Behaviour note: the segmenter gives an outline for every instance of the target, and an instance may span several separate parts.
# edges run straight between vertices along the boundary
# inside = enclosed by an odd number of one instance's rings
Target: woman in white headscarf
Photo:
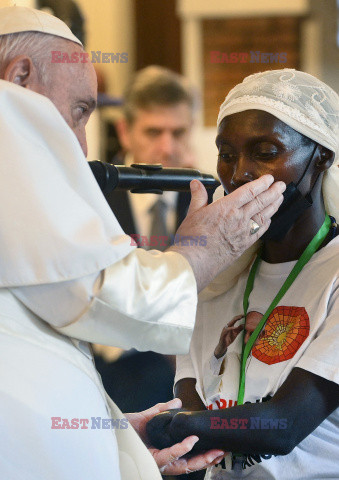
[[[339,331],[339,240],[336,220],[339,215],[339,147],[338,143],[339,103],[338,95],[329,87],[309,74],[289,69],[264,72],[250,76],[230,91],[220,109],[216,142],[218,149],[218,173],[226,194],[267,172],[288,184],[283,205],[273,219],[270,228],[263,238],[263,243],[245,254],[238,263],[216,280],[201,294],[196,326],[189,355],[177,357],[176,393],[188,410],[210,410],[201,412],[170,413],[158,417],[150,423],[149,430],[163,447],[171,440],[178,441],[189,433],[199,436],[198,448],[221,448],[228,453],[221,464],[208,469],[206,479],[252,478],[258,480],[298,480],[328,478],[338,478],[339,438],[337,427],[339,419]],[[253,222],[253,232],[259,227]]]

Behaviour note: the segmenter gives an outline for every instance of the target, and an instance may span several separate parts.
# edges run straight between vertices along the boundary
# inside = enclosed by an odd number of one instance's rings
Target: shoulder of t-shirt
[[[324,247],[316,253],[313,256],[309,263],[318,267],[321,265],[325,266],[329,271],[337,272],[337,276],[339,273],[339,235],[332,240]]]

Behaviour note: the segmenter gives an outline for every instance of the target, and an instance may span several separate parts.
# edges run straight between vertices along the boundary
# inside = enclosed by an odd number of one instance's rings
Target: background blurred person
[[[165,167],[194,167],[195,163],[191,148],[191,137],[193,122],[193,113],[195,106],[195,99],[193,91],[183,77],[165,68],[156,66],[151,66],[138,71],[125,91],[124,100],[123,117],[117,124],[119,139],[126,153],[125,165],[130,165],[134,163],[161,164]],[[149,247],[149,240],[151,236],[161,236],[170,237],[175,232],[186,215],[190,199],[190,193],[165,192],[160,196],[156,194],[132,194],[125,192],[113,192],[107,196],[108,202],[123,228],[129,234],[140,234],[148,239],[139,241],[142,247]],[[152,247],[163,251],[171,242],[169,237],[168,241],[160,241]],[[113,157],[112,163],[117,163]]]
[[[120,142],[126,153],[125,164],[129,166],[134,163],[157,164],[161,163],[164,167],[194,167],[195,162],[191,147],[191,137],[196,99],[193,91],[184,77],[162,67],[150,66],[137,72],[126,89],[124,97],[123,117],[116,125]],[[175,362],[174,357],[161,355],[154,352],[138,352],[134,350],[123,353],[109,347],[94,345],[96,364],[108,393],[121,407],[124,411],[136,411],[143,410],[158,402],[164,402],[173,397],[172,387],[174,378]],[[191,196],[189,192],[166,192],[162,195],[152,194],[135,194],[124,191],[114,191],[105,197],[126,234],[140,234],[140,245],[144,248],[152,248],[163,250],[171,243],[171,238],[181,223],[187,212]],[[158,239],[156,245],[149,246],[151,236]],[[120,157],[112,159],[112,163],[121,163]],[[137,388],[139,396],[133,395]],[[118,357],[114,362],[112,357]]]

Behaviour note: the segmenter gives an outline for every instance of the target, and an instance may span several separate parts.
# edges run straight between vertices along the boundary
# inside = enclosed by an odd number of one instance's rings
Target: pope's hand
[[[282,192],[287,188],[283,182],[274,182],[274,178],[270,175],[265,175],[260,178],[243,185],[225,197],[207,206],[207,192],[203,185],[197,180],[191,181],[191,191],[192,197],[188,213],[178,230],[175,239],[176,244],[168,249],[182,254],[189,262],[195,275],[199,291],[205,287],[214,277],[227,268],[268,229],[272,215],[277,211],[283,200]],[[195,245],[187,246],[179,241],[183,238],[192,237],[199,240]],[[259,230],[255,234],[250,233],[253,219],[259,226]]]
[[[188,473],[206,468],[220,462],[225,454],[222,450],[215,449],[187,458],[181,458],[191,451],[198,440],[198,436],[190,436],[186,438],[181,442],[163,449],[154,448],[150,443],[146,430],[146,424],[159,413],[164,412],[170,409],[176,409],[181,408],[181,401],[177,398],[166,403],[158,404],[149,409],[139,413],[125,414],[130,423],[137,432],[150,451],[163,475],[178,475]]]

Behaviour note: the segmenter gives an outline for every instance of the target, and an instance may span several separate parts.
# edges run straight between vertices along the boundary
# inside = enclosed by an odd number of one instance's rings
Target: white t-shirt
[[[246,371],[246,382],[244,402],[259,402],[274,395],[294,367],[300,367],[335,382],[339,382],[339,282],[338,278],[339,264],[339,236],[312,257],[267,320],[263,337],[257,341],[248,360]],[[198,309],[196,329],[194,333],[189,356],[178,356],[176,380],[189,377],[197,378],[197,391],[208,409],[228,408],[235,405],[237,401],[242,340],[242,334],[229,346],[225,357],[218,360],[214,357],[214,350],[218,342],[223,327],[234,317],[243,313],[243,296],[248,276],[248,270],[241,275],[237,284],[225,294],[200,304]],[[241,478],[230,470],[230,455],[226,459],[226,470],[220,466],[209,469],[206,478],[211,479],[252,478],[258,480],[284,479],[289,480],[321,479],[326,478],[339,479],[339,437],[337,428],[339,417],[339,409],[334,412],[287,456],[257,456],[247,458]],[[257,312],[264,314],[296,262],[269,264],[262,261],[256,276],[253,290],[250,296],[248,312]],[[224,362],[224,373],[219,375],[222,362]]]

